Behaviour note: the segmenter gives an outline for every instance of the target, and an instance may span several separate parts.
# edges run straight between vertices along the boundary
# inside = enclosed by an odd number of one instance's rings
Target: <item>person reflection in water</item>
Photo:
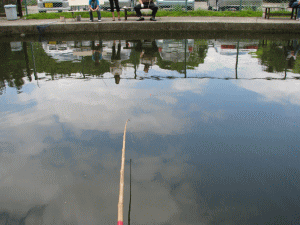
[[[121,42],[119,41],[117,48],[117,52],[116,49],[116,41],[113,42],[112,51],[111,61],[110,72],[111,72],[115,79],[115,83],[118,84],[119,84],[120,80],[120,75],[122,74],[121,57]]]
[[[298,40],[293,40],[292,43],[292,45],[288,46],[287,51],[287,56],[286,61],[287,59],[288,68],[291,68],[291,70],[294,66],[297,55],[300,49],[300,44],[299,46]]]
[[[138,42],[136,46],[136,51],[139,52],[140,52],[140,61],[144,66],[144,72],[147,73],[149,72],[150,67],[154,65],[156,63],[157,59],[156,55],[158,52],[158,48],[156,44],[155,40],[150,40],[152,41],[146,40],[142,41],[138,41]]]
[[[91,50],[92,48],[92,60],[94,61],[96,66],[98,66],[100,64],[100,60],[102,60],[102,39],[101,41],[100,39],[99,44],[95,44],[95,41],[92,41]]]

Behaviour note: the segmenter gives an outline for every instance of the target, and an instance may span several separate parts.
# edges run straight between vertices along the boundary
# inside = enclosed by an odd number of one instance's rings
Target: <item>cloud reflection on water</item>
[[[181,224],[251,224],[251,219],[262,216],[263,206],[272,208],[266,214],[274,209],[283,209],[275,205],[284,201],[279,199],[259,200],[263,194],[258,189],[264,181],[255,180],[262,178],[277,181],[285,176],[287,172],[280,173],[270,179],[270,175],[279,163],[270,165],[265,162],[260,162],[263,166],[247,170],[253,161],[260,161],[252,153],[257,150],[255,144],[248,146],[247,138],[255,138],[255,132],[237,135],[239,126],[231,133],[216,129],[211,124],[216,126],[229,119],[237,119],[232,122],[243,122],[242,115],[232,118],[233,112],[213,98],[211,92],[231,95],[233,100],[241,100],[233,95],[235,88],[253,92],[251,97],[265,96],[265,101],[274,101],[281,98],[278,103],[285,105],[285,99],[292,99],[289,104],[297,104],[298,82],[268,81],[227,81],[213,82],[207,79],[166,80],[160,87],[155,81],[147,81],[123,80],[117,87],[111,79],[104,84],[101,80],[91,80],[87,83],[80,80],[61,79],[53,82],[40,82],[40,87],[18,96],[17,104],[24,105],[35,102],[30,108],[4,115],[0,140],[5,148],[1,153],[1,168],[0,203],[1,211],[6,212],[20,221],[25,217],[24,224],[115,224],[116,220],[119,182],[120,156],[123,127],[127,118],[131,119],[128,129],[127,159],[133,158],[132,209],[132,224],[174,224],[174,221]],[[129,192],[129,168],[127,162],[126,169],[125,193]],[[266,195],[282,193],[284,187],[266,190]],[[243,137],[246,144],[242,143],[238,149],[232,142],[237,137]],[[203,101],[204,96],[211,97],[211,105]],[[217,138],[220,143],[210,143],[208,138]],[[127,208],[129,195],[125,195],[125,213]],[[245,117],[244,129],[251,127]],[[187,139],[183,142],[177,141],[182,135]],[[249,155],[246,161],[241,155],[245,152]],[[299,184],[295,181],[294,189],[299,190]],[[289,206],[298,204],[290,200]],[[201,124],[201,132],[192,129],[199,128]],[[249,194],[256,195],[251,200]],[[266,73],[257,73],[263,77]],[[250,149],[242,149],[245,145]],[[282,86],[278,92],[278,85]],[[231,156],[229,152],[235,150]]]
[[[1,206],[2,210],[21,218],[26,216],[25,224],[58,224],[62,223],[87,224],[110,224],[115,222],[116,207],[119,181],[119,150],[113,149],[104,150],[101,146],[88,148],[77,143],[68,142],[64,141],[68,132],[75,134],[74,138],[83,139],[84,130],[90,130],[120,134],[123,130],[124,118],[132,118],[129,127],[131,133],[150,132],[165,135],[182,130],[185,123],[183,118],[178,118],[172,111],[172,106],[176,101],[168,107],[165,103],[177,98],[171,97],[176,91],[162,92],[155,89],[147,90],[134,88],[135,82],[130,82],[128,86],[121,86],[109,88],[99,87],[99,80],[85,83],[78,81],[60,80],[56,82],[39,83],[41,88],[36,88],[29,94],[18,95],[20,103],[35,101],[35,106],[20,112],[7,115],[4,126],[7,133],[3,134],[3,140],[14,146],[2,153],[2,159],[8,164],[2,164],[2,171],[6,170],[8,174],[2,174],[3,180],[1,190],[5,197],[0,202],[10,202]],[[136,221],[140,224],[152,221],[159,224],[169,221],[181,211],[176,200],[169,194],[169,186],[165,187],[159,182],[151,182],[159,172],[164,179],[171,183],[183,176],[190,166],[177,160],[176,166],[172,163],[163,163],[162,156],[158,155],[153,158],[146,156],[140,156],[135,160],[133,168],[136,172],[133,176],[133,194],[132,201],[136,203],[132,208],[132,222]],[[164,159],[168,161],[178,157],[173,152],[172,157],[165,154]],[[42,210],[31,210],[38,205],[45,206]],[[65,88],[65,84],[72,84],[72,88]],[[185,189],[191,189],[190,185],[186,182]],[[92,137],[83,140],[89,141]],[[128,192],[128,179],[126,189]],[[129,176],[127,167],[127,178]]]

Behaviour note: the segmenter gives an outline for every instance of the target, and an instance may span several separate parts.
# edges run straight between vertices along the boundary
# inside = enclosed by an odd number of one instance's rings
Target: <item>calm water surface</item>
[[[125,120],[130,119],[127,128],[126,146],[124,224],[190,225],[211,224],[300,224],[299,147],[300,61],[297,55],[299,48],[298,40],[205,40],[193,39],[175,40],[91,40],[24,42],[1,42],[0,75],[0,105],[1,109],[0,152],[0,224],[52,225],[57,224],[72,225],[117,224],[117,216],[122,142]],[[131,202],[130,217],[128,215],[130,198]],[[132,160],[130,181],[130,159]]]

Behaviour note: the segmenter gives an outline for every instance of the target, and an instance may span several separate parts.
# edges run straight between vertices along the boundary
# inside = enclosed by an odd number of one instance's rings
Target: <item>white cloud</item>
[[[186,79],[182,80],[176,80],[174,81],[172,86],[174,90],[183,92],[187,91],[191,91],[194,93],[203,93],[204,90],[203,90],[208,83],[210,81],[207,79],[200,80],[194,79],[192,80]]]
[[[2,173],[0,189],[1,193],[0,200],[1,211],[7,211],[11,216],[24,217],[33,207],[40,206],[46,207],[40,212],[34,209],[25,220],[25,224],[42,225],[73,223],[80,225],[91,224],[110,224],[116,222],[117,207],[119,188],[119,178],[120,160],[114,152],[97,155],[96,149],[90,149],[70,143],[64,143],[59,147],[69,146],[72,150],[72,160],[62,157],[58,166],[52,164],[59,156],[55,155],[61,149],[47,149],[42,157],[32,158],[24,155],[4,153],[1,154],[1,169]],[[189,170],[188,165],[181,162],[177,164],[176,169],[171,161],[176,160],[178,151],[176,155],[160,154],[155,157],[142,156],[133,161],[132,194],[132,210],[131,219],[132,223],[146,224],[150,223],[162,224],[177,216],[183,209],[172,196],[169,188],[161,183],[152,180],[158,172],[162,173],[165,180],[169,185],[174,182],[173,177],[187,175]],[[126,164],[125,171],[125,198],[124,207],[128,207],[129,195],[129,168]],[[167,156],[170,163],[163,163],[162,159]],[[186,184],[181,188],[190,189],[190,185]],[[124,213],[124,220],[127,221],[127,213]],[[186,202],[186,204],[195,204],[195,202]]]
[[[300,81],[296,80],[258,80],[246,81],[240,80],[242,81],[235,81],[235,84],[240,87],[244,88],[244,89],[252,91],[260,95],[260,99],[261,101],[272,102],[277,102],[286,105],[290,103],[297,105],[299,105],[300,103],[300,91],[299,87],[300,85]]]

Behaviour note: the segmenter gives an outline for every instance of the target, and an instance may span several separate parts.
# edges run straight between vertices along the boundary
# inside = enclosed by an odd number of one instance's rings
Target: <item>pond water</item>
[[[1,128],[0,135],[0,224],[63,225],[117,224],[117,219],[122,145],[125,122],[129,119],[126,138],[125,182],[124,197],[124,224],[193,225],[206,224],[300,224],[299,177],[300,173],[299,154],[300,59],[297,54],[300,47],[298,40],[200,39],[152,39],[148,40],[90,40],[23,42],[0,42],[0,66],[1,70],[0,79]]]

